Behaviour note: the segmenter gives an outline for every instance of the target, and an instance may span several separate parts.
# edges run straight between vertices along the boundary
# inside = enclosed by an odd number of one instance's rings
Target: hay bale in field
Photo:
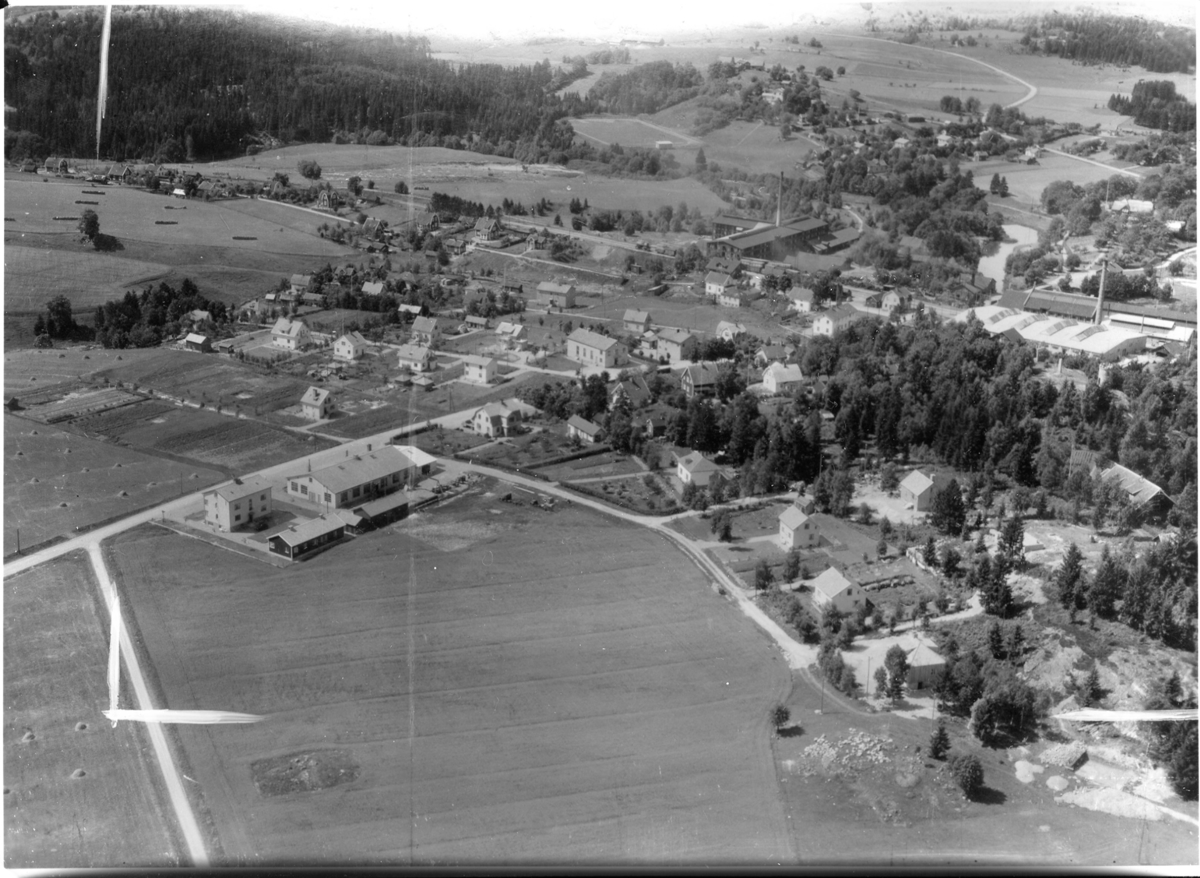
[[[27,729],[21,738],[21,743],[29,743],[35,740],[36,736],[31,729]]]
[[[60,502],[59,507],[60,508],[64,508],[68,507],[68,504],[64,501],[65,502]]]
[[[122,490],[117,493],[116,497],[128,497],[128,492],[124,490]]]
[[[86,772],[82,769],[75,769],[70,776],[73,779],[80,779],[86,776]]]
[[[80,722],[75,725],[75,731],[84,731],[88,729],[88,724],[84,722]]]

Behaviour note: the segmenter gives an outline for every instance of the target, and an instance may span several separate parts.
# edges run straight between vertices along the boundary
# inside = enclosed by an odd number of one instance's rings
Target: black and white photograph
[[[591,4],[194,3],[3,3],[3,868],[32,871],[493,870],[1134,870],[1193,875],[1200,867],[1197,717],[1197,8],[1193,2],[914,2]]]

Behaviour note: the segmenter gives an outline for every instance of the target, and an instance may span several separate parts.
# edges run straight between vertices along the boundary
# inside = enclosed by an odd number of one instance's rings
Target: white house
[[[272,345],[294,351],[301,350],[312,344],[312,336],[302,320],[290,320],[283,317],[279,317],[272,329]]]
[[[817,546],[819,542],[819,533],[815,522],[809,516],[794,505],[787,508],[779,517],[779,540],[782,547],[789,550],[795,548],[809,548]]]
[[[695,451],[678,459],[677,474],[683,484],[694,484],[698,487],[706,487],[710,482],[713,476],[720,473],[720,467],[700,453]]]
[[[665,356],[670,364],[683,360],[683,347],[685,342],[692,337],[692,333],[686,329],[674,327],[662,327],[654,331],[654,349],[659,357]]]
[[[255,520],[269,517],[272,510],[271,482],[262,476],[252,476],[244,480],[235,479],[233,483],[204,493],[205,523],[226,533],[248,525]]]
[[[335,359],[351,362],[360,358],[367,348],[367,341],[359,332],[355,331],[343,335],[335,341],[333,355]]]
[[[778,362],[774,362],[764,370],[762,382],[766,390],[773,394],[787,394],[792,393],[801,386],[803,379],[802,371],[799,365],[791,364],[785,365]]]
[[[382,294],[384,289],[384,283],[380,281],[375,281],[371,282],[367,282],[362,284],[362,293],[366,295],[376,296]]]
[[[570,284],[561,284],[547,281],[538,284],[536,293],[538,303],[548,306],[557,307],[561,309],[575,307],[575,299],[576,291],[574,286]]]
[[[598,425],[577,415],[573,415],[567,422],[569,436],[579,438],[584,444],[594,444],[598,439],[601,429]]]
[[[845,329],[864,315],[856,309],[847,305],[840,305],[820,313],[814,318],[813,327],[813,334],[831,336]]]
[[[853,613],[866,599],[861,587],[851,581],[835,568],[831,567],[810,582],[812,589],[814,609],[823,614],[829,606],[835,607],[843,614]]]
[[[810,313],[813,309],[815,298],[815,294],[813,290],[801,287],[794,287],[788,294],[792,309],[799,313]]]
[[[528,416],[534,414],[537,410],[515,399],[490,403],[475,411],[471,423],[475,433],[492,438],[496,438],[510,435],[514,428]]]
[[[627,358],[625,347],[619,341],[585,329],[575,329],[567,339],[567,357],[583,365],[592,366],[612,367],[626,362]]]
[[[421,345],[407,344],[401,346],[397,349],[398,359],[398,367],[407,368],[415,372],[421,372],[428,371],[432,366],[433,357],[429,348]]]
[[[495,382],[497,376],[498,362],[495,358],[470,356],[463,357],[464,367],[464,380],[476,384],[490,384]]]
[[[725,294],[727,290],[733,287],[734,283],[731,276],[722,272],[711,271],[706,275],[705,282],[705,293],[709,296],[716,297]]]
[[[625,330],[630,332],[643,333],[649,330],[650,326],[650,317],[648,312],[631,309],[627,309],[624,313],[623,320],[623,325]]]
[[[311,385],[300,400],[302,418],[313,420],[325,420],[334,410],[332,394],[327,390]]]
[[[937,492],[943,488],[948,480],[941,473],[930,476],[918,470],[914,470],[900,484],[900,494],[902,502],[911,505],[915,511],[926,511],[932,508],[934,498]]]
[[[440,331],[435,317],[416,317],[413,322],[411,332],[411,339],[413,343],[432,348],[440,341]]]

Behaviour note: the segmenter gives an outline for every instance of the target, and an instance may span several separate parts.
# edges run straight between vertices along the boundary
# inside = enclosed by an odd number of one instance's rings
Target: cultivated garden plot
[[[4,416],[4,555],[17,551],[18,531],[22,549],[59,535],[74,536],[76,529],[99,523],[208,486],[226,478],[221,472],[195,464],[179,463],[14,416]],[[110,411],[113,418],[137,406]]]
[[[549,511],[499,502],[500,486],[491,486],[287,569],[270,569],[203,543],[146,526],[117,539],[110,554],[168,703],[178,708],[215,703],[267,717],[255,726],[186,727],[179,734],[229,860],[386,863],[757,861],[789,857],[769,751],[766,708],[787,690],[786,672],[750,626],[713,593],[694,566],[655,536],[567,503]],[[303,789],[289,779],[290,760],[316,767]],[[167,570],[154,561],[166,553],[177,561]]]
[[[125,722],[114,728],[100,713],[108,704],[106,669],[108,614],[98,610],[99,588],[86,555],[76,552],[4,579],[4,681],[4,865],[8,868],[48,868],[177,867],[181,864],[169,806],[156,783],[158,769],[140,724]]]

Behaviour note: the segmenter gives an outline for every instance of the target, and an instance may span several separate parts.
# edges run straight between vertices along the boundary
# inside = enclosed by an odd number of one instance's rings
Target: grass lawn
[[[471,459],[483,466],[494,463],[511,467],[532,468],[538,466],[541,462],[580,450],[577,446],[573,445],[565,434],[549,430],[543,430],[516,436],[471,453]]]
[[[32,247],[12,245],[5,247],[4,264],[4,304],[6,312],[41,312],[52,297],[65,294],[69,296],[75,309],[90,311],[103,302],[123,296],[126,287],[159,282],[169,273],[170,265],[128,259],[84,249],[76,251],[55,251]]]
[[[282,571],[149,526],[122,535],[112,548],[115,569],[171,707],[214,705],[267,715],[258,726],[183,726],[180,735],[229,861],[394,863],[790,861],[769,747],[766,709],[787,692],[787,673],[748,622],[715,595],[693,565],[654,535],[566,503],[554,513],[500,502],[493,486]],[[323,759],[348,771],[345,783],[293,793],[254,779],[280,758]],[[167,554],[176,562],[164,568],[153,561]]]
[[[8,869],[178,867],[180,862],[169,803],[160,793],[158,768],[141,724],[123,721],[114,728],[99,712],[109,704],[106,674],[108,616],[97,611],[99,588],[86,555],[77,551],[4,580],[4,864]]]
[[[179,496],[181,486],[190,493],[227,478],[219,470],[174,462],[135,450],[88,438],[59,428],[6,414],[4,421],[4,555],[17,551],[17,530],[24,548],[61,534],[72,535],[75,528],[100,522]]]
[[[613,476],[641,474],[645,472],[635,459],[615,452],[607,452],[600,454],[541,469],[541,473],[552,479],[567,481]]]

